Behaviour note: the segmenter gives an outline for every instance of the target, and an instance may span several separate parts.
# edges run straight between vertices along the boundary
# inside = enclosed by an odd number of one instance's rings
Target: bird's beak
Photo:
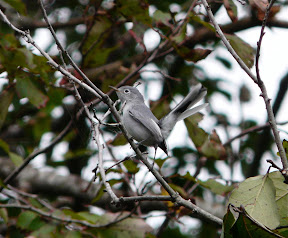
[[[108,86],[111,88],[115,90],[115,91],[119,91],[119,89],[115,87],[112,86]]]

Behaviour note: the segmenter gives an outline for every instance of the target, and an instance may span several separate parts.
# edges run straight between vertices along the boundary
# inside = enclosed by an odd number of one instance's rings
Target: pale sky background
[[[259,97],[260,91],[258,87],[244,72],[232,57],[228,51],[223,46],[214,51],[204,60],[197,63],[197,65],[202,67],[208,75],[214,78],[221,78],[225,80],[221,84],[224,90],[230,91],[233,96],[232,102],[228,101],[225,97],[218,95],[213,96],[209,102],[215,111],[221,113],[228,115],[231,122],[239,123],[240,117],[240,109],[238,101],[239,88],[244,84],[250,89],[252,97],[251,101],[242,107],[244,118],[249,118],[258,121],[260,125],[266,122],[267,115],[262,97]],[[267,89],[269,97],[271,98],[273,103],[281,79],[288,71],[288,62],[287,58],[288,52],[288,33],[287,29],[274,28],[272,29],[266,28],[261,50],[260,63],[260,72]],[[138,89],[143,93],[148,91],[143,89],[147,86],[149,94],[144,94],[146,100],[157,100],[161,94],[161,85],[158,79],[161,79],[161,75],[153,73],[142,73],[142,77],[148,79],[155,78],[147,84],[138,86]],[[178,145],[187,144],[193,146],[192,142],[188,138],[186,127],[183,122],[179,122],[167,141],[169,150]],[[260,26],[236,34],[241,38],[255,48],[259,39],[260,31]],[[34,40],[44,49],[52,40],[50,32],[46,29],[38,29]],[[159,42],[159,35],[150,29],[145,35],[144,42],[148,49],[152,49],[157,46]],[[288,121],[287,105],[288,103],[288,96],[286,95],[276,119],[279,122]],[[204,115],[206,115],[200,125],[205,131],[210,132],[215,128],[213,119],[209,118],[207,110],[203,110]],[[63,160],[63,155],[67,149],[67,143],[64,142],[57,145],[57,149],[53,155],[57,160]],[[223,161],[217,161],[217,167],[222,173],[224,179],[231,179],[229,169]],[[129,145],[117,148],[118,159],[122,159],[124,156],[134,154]],[[219,24],[224,24],[230,22],[224,7],[217,14],[216,18]],[[233,70],[226,69],[220,62],[215,59],[217,55],[231,60],[233,64]],[[90,180],[91,176],[91,171],[95,166],[95,158],[83,172],[83,177]],[[33,160],[33,165],[40,168],[44,165],[44,157],[41,155]],[[235,169],[234,180],[242,180],[241,169],[238,163]],[[287,13],[288,8],[286,6],[276,17],[287,21]],[[151,226],[155,227],[164,220],[160,218],[152,219],[147,220]],[[185,219],[183,227],[198,224],[195,219]],[[287,132],[280,132],[281,139],[287,138],[288,125],[279,127],[279,128]],[[223,142],[227,141],[226,135],[221,129],[216,127],[217,132]],[[51,139],[52,135],[47,133],[43,138],[41,144],[44,146]],[[200,174],[198,178],[205,180],[209,178],[205,168]],[[192,164],[186,168],[183,174],[187,171],[193,173],[196,167]],[[262,164],[262,174],[266,172],[269,165],[264,161]],[[142,166],[141,172],[136,176],[140,177],[146,174],[147,169]],[[238,10],[240,7],[239,16],[245,15],[245,9],[238,4]],[[61,167],[58,172],[63,175],[67,174],[67,170]],[[159,149],[157,153],[159,157],[165,157],[164,153]],[[150,64],[145,69],[156,69],[154,64]],[[231,132],[230,137],[236,135],[240,132],[236,130]],[[176,11],[180,8],[173,3],[172,10]],[[154,179],[150,172],[147,176],[147,180]],[[59,108],[54,110],[55,115],[62,112]],[[203,12],[205,11],[204,7],[198,7],[198,11]],[[168,163],[176,163],[175,159],[170,159]],[[178,18],[184,17],[184,13],[179,13]],[[149,149],[150,153],[154,155],[154,149]],[[274,151],[276,156],[277,149],[275,146]],[[91,142],[91,148],[96,146]],[[150,12],[156,10],[151,7]],[[255,74],[255,66],[252,70]],[[175,100],[181,101],[180,97]],[[63,14],[64,19],[65,21],[65,14]],[[35,49],[35,53],[39,54]]]

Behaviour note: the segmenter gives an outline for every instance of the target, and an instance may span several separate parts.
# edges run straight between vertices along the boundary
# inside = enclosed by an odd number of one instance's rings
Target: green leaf
[[[215,58],[221,62],[227,69],[231,69],[232,67],[231,61],[228,61],[227,59],[220,56],[216,56]]]
[[[152,232],[152,228],[143,220],[138,218],[128,218],[126,219],[110,226],[109,225],[109,229],[91,229],[95,235],[96,233],[97,237],[104,238],[115,238],[113,237],[122,238],[145,238],[147,234],[148,233]],[[104,225],[110,222],[115,221],[115,219],[119,219],[124,216],[125,216],[129,213],[126,212],[121,212],[123,213],[107,213],[101,217],[100,224]]]
[[[282,236],[283,237],[288,237],[288,228],[286,227],[282,228],[281,228],[273,230],[273,232],[275,232],[277,234]]]
[[[147,25],[151,25],[152,21],[152,20],[149,15],[149,5],[145,2],[147,1],[129,0],[118,0],[117,3],[117,9],[121,15],[122,14],[128,21],[137,22],[139,22]]]
[[[190,14],[190,19],[191,21],[194,26],[195,24],[193,24],[195,21],[195,23],[200,24],[206,28],[212,31],[213,32],[215,32],[215,28],[209,23],[205,21],[203,21],[200,17],[196,15],[192,12]]]
[[[283,147],[284,148],[287,160],[288,160],[288,141],[284,139],[282,143]],[[277,152],[277,155],[280,156],[279,152]]]
[[[151,110],[155,116],[157,118],[161,118],[163,117],[171,111],[170,106],[170,102],[169,104],[168,100],[158,100],[156,101],[150,101],[150,106]]]
[[[25,211],[20,214],[17,220],[17,226],[23,229],[30,230],[36,230],[38,229],[45,224],[40,218],[37,214],[31,211]]]
[[[222,228],[221,238],[233,238],[230,232],[231,227],[232,227],[235,222],[235,219],[233,214],[230,209],[230,206],[228,206],[227,212],[224,217],[223,219],[223,223]]]
[[[238,55],[243,61],[247,66],[248,68],[252,68],[254,64],[254,56],[255,50],[247,43],[235,35],[225,34],[225,35],[227,39],[230,43],[233,48]]]
[[[23,164],[23,158],[17,154],[12,152],[9,152],[9,156],[12,161],[16,167],[18,167]]]
[[[100,189],[99,188],[98,192],[91,202],[91,203],[95,203],[96,202],[102,197],[105,192],[105,187],[103,184]],[[121,179],[117,180],[119,179],[112,179],[108,181],[111,187],[116,184],[122,182],[122,180]]]
[[[4,222],[4,223],[8,224],[7,223],[9,220],[8,213],[6,208],[0,208],[0,217]]]
[[[199,49],[201,48],[193,49],[188,49],[190,48],[183,46],[179,46],[181,47],[175,46],[177,47],[174,47],[179,56],[180,56],[186,60],[192,62],[196,63],[197,62],[201,60],[206,58],[212,51],[213,50],[205,49]]]
[[[1,139],[0,140],[0,148],[2,148],[2,149],[6,154],[7,152],[7,156],[10,152],[9,145],[4,141]]]
[[[22,15],[26,15],[26,7],[24,3],[20,0],[5,0],[3,1],[7,3],[11,6]]]
[[[7,185],[2,181],[4,180],[0,179],[0,186],[6,188],[7,188]]]
[[[273,182],[268,175],[263,176],[259,176],[248,178],[244,182],[240,183],[239,187],[233,190],[229,199],[229,203],[230,203],[237,207],[243,206],[249,215],[259,222],[271,229],[275,229],[280,223],[280,218],[276,202],[276,191]]]
[[[55,225],[47,224],[44,225],[30,234],[32,235],[30,236],[35,237],[55,237],[55,230],[57,229]]]
[[[115,136],[112,142],[110,141],[107,143],[112,145],[114,146],[118,146],[125,145],[128,143],[127,140],[123,134],[117,134],[116,138]]]
[[[240,212],[237,220],[234,224],[230,231],[231,231],[232,237],[235,238],[241,238],[245,237],[250,238],[248,237],[255,238],[268,238],[283,237],[278,235],[266,227],[256,221],[244,211]]]
[[[233,22],[237,21],[237,7],[233,1],[231,0],[226,0],[225,2],[224,0],[224,5],[226,9],[227,13],[231,20]]]
[[[20,71],[17,71],[16,80],[17,78],[16,86],[17,94],[18,92],[20,98],[24,98],[27,97],[32,104],[38,108],[40,108],[45,107],[49,99],[36,85],[32,80],[30,75],[30,78],[29,75],[24,72]]]
[[[171,15],[172,14],[163,12],[160,10],[156,10],[153,15],[153,18],[158,24],[161,23],[165,25],[170,26],[170,25],[169,21],[173,18],[171,18]]]
[[[184,120],[184,121],[190,137],[195,145],[197,149],[203,145],[208,138],[208,134],[201,128],[198,127],[198,123],[203,119],[203,114],[199,113],[196,113],[190,117]]]
[[[93,204],[100,200],[103,195],[104,195],[104,191],[105,187],[103,184],[100,189],[98,191],[95,197],[92,199],[91,204]]]
[[[201,121],[203,116],[199,113],[197,113],[190,117],[185,119],[185,124],[188,131],[189,135],[196,147],[199,152],[208,158],[213,159],[224,159],[227,157],[227,153],[225,148],[222,144],[219,137],[214,129],[212,133],[213,134],[209,135],[203,129],[198,127],[198,122]]]
[[[100,46],[96,47],[95,47],[91,50],[89,52],[85,58],[83,63],[83,67],[91,68],[100,66],[106,63],[107,61],[107,59],[111,52],[115,51],[119,46],[120,45],[116,45],[116,46],[109,48],[104,48]]]
[[[167,157],[163,159],[155,159],[155,163],[158,165],[159,169],[161,169],[164,163],[169,159],[171,159],[171,157]]]
[[[187,197],[187,193],[182,187],[175,184],[169,183],[170,187],[177,192],[183,197]]]
[[[78,213],[77,213],[80,218],[78,219],[83,220],[85,220],[92,223],[93,224],[94,224],[100,221],[101,220],[101,216],[87,212],[80,212]]]
[[[206,181],[202,181],[198,179],[197,182],[202,186],[212,191],[213,193],[224,196],[226,195],[234,189],[234,186],[232,185],[223,185],[222,183],[218,182],[214,179],[209,179]]]
[[[17,226],[18,226],[23,229],[27,229],[31,223],[37,216],[34,212],[28,211],[24,211],[26,212],[22,212],[19,216],[17,222]]]
[[[10,151],[9,145],[4,141],[1,138],[0,140],[0,147],[10,158],[16,167],[20,166],[23,162],[23,158],[15,153]]]
[[[74,231],[68,230],[68,232],[65,228],[65,232],[66,230],[67,232],[64,237],[67,238],[81,238],[82,236],[82,232],[78,231]]]
[[[8,113],[8,109],[12,102],[14,95],[14,88],[12,87],[10,87],[5,90],[1,92],[0,97],[0,130],[3,125],[5,121],[6,117]]]
[[[278,212],[280,216],[280,226],[288,226],[288,185],[284,183],[284,179],[282,174],[278,171],[276,171],[269,174],[269,177],[272,181],[276,190],[276,203],[278,208]]]
[[[132,174],[136,174],[139,170],[139,168],[138,168],[136,163],[133,161],[129,159],[127,161],[126,159],[123,163],[123,164],[128,171],[128,172]]]

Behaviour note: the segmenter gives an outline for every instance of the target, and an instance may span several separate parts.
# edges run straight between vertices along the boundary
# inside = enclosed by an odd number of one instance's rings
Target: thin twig
[[[253,132],[261,131],[262,130],[270,126],[270,125],[268,122],[263,125],[257,126],[255,126],[251,127],[242,131],[237,135],[231,138],[226,142],[223,145],[223,146],[227,146],[233,142],[235,140],[244,136]]]
[[[125,197],[121,197],[119,198],[120,202],[131,202],[148,201],[172,201],[173,199],[172,200],[171,196],[154,195],[147,195],[145,196],[137,196]]]

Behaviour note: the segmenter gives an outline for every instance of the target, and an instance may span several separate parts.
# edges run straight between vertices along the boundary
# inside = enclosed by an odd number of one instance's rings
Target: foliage
[[[133,152],[119,128],[105,123],[115,123],[116,119],[108,110],[107,101],[102,102],[85,85],[96,87],[116,101],[115,95],[109,86],[132,85],[140,78],[145,88],[143,93],[150,96],[157,83],[160,94],[159,99],[150,103],[151,110],[159,119],[168,112],[176,97],[185,96],[193,83],[201,82],[208,90],[206,101],[210,102],[220,95],[231,103],[236,96],[221,87],[226,78],[211,78],[206,70],[197,64],[212,57],[232,74],[226,77],[234,77],[232,59],[219,54],[217,50],[224,48],[206,13],[202,12],[195,1],[154,1],[138,0],[104,1],[98,0],[76,1],[46,1],[44,6],[57,37],[72,58],[92,83],[88,83],[81,73],[72,65],[66,52],[56,49],[55,42],[39,32],[47,27],[40,4],[36,5],[34,1],[3,0],[0,7],[10,22],[20,29],[29,31],[33,39],[42,38],[35,43],[15,31],[4,21],[0,22],[0,151],[1,166],[0,172],[2,191],[0,203],[0,233],[7,237],[216,237],[264,237],[287,237],[288,216],[287,185],[280,171],[258,175],[265,152],[271,152],[274,141],[267,129],[251,118],[242,118],[237,124],[230,119],[231,115],[221,114],[211,105],[205,116],[198,113],[186,119],[185,124],[188,134],[185,144],[169,148],[169,158],[155,158],[152,168],[158,170],[169,186],[191,204],[203,209],[214,217],[223,219],[222,229],[214,220],[186,206],[180,206],[170,197],[167,189],[160,185],[149,170],[134,156],[124,158],[126,148],[130,156]],[[221,26],[228,41],[247,67],[252,68],[255,63],[255,49],[234,33],[261,25],[266,8],[255,1],[249,1],[251,9],[247,17],[238,19],[239,1],[225,0],[222,2],[210,1],[212,13],[224,13],[218,10],[224,8],[233,23]],[[247,132],[244,139],[235,138],[239,145],[223,142],[221,136],[225,131],[229,140],[232,136],[231,130]],[[250,90],[244,85],[239,90],[238,104],[248,104],[251,99]],[[271,9],[270,27],[281,25],[274,17],[285,8],[280,4]],[[150,48],[145,39],[150,31],[157,35],[159,43]],[[161,218],[165,217],[163,223],[156,225],[148,219],[155,216],[155,211],[161,211]],[[37,43],[57,63],[57,67],[44,55],[34,50]],[[81,81],[76,86],[71,78],[58,72],[62,67]],[[242,167],[243,181],[233,181],[236,166]],[[119,199],[118,203],[112,204],[107,189],[110,185]],[[44,164],[34,167],[29,164],[40,153]],[[95,165],[101,167],[100,156],[103,156],[107,181]],[[200,127],[207,117],[213,124],[210,131]],[[94,116],[92,124],[83,108],[83,102]],[[231,176],[222,174],[221,166],[228,168]],[[186,225],[197,217],[198,225]],[[280,104],[285,96],[279,87]],[[7,177],[14,172],[15,177],[7,183]],[[48,175],[38,167],[50,169]],[[287,156],[287,139],[283,144]],[[95,132],[94,123],[99,127],[99,133]],[[249,151],[252,155],[252,160],[247,159]],[[96,141],[101,137],[101,147]],[[67,175],[56,172],[65,170]],[[273,152],[272,158],[277,158],[277,154]],[[154,153],[149,153],[149,157],[153,159]],[[150,198],[142,201],[143,195]],[[88,171],[92,165],[95,171]],[[172,138],[176,141],[183,138]],[[200,177],[201,173],[207,178]]]

